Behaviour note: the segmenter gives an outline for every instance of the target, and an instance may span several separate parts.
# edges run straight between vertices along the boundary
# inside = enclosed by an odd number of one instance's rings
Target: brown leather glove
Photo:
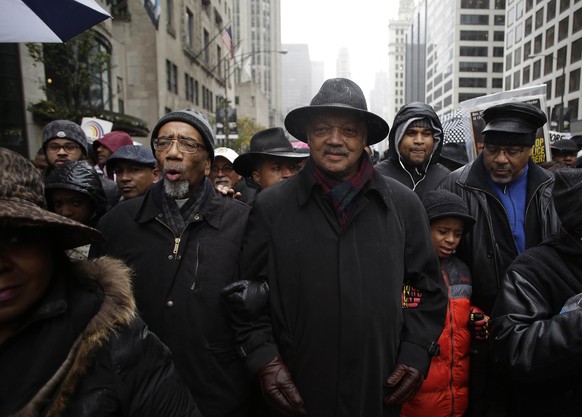
[[[307,416],[303,401],[293,381],[290,373],[287,367],[279,356],[277,356],[258,371],[258,375],[262,392],[265,400],[272,410],[283,416]]]
[[[424,377],[421,371],[403,364],[397,363],[392,373],[385,379],[385,385],[390,388],[394,388],[394,391],[388,396],[384,400],[385,405],[391,405],[402,404],[405,402],[410,400],[416,393],[424,381]]]

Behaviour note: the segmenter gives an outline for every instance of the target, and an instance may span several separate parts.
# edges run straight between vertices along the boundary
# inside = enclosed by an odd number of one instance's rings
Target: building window
[[[210,50],[209,46],[210,40],[209,32],[205,29],[203,32],[203,37],[204,45],[203,43],[204,53],[204,61],[208,64],[210,60]]]
[[[543,26],[544,22],[544,9],[542,8],[538,10],[535,15],[535,28],[538,29]]]
[[[193,102],[194,100],[195,105],[199,106],[199,85],[197,80],[194,80],[193,88],[194,98]]]
[[[559,22],[558,40],[561,41],[569,37],[568,29],[568,26],[569,20],[567,16],[566,18],[565,18]]]
[[[577,116],[579,109],[579,99],[569,100],[568,107],[570,108],[571,114],[575,117]]]
[[[524,85],[529,83],[530,81],[530,66],[526,66],[528,67],[524,67],[523,70],[522,77]]]
[[[516,66],[520,64],[521,62],[521,48],[516,48],[516,49],[514,52],[514,66]]]
[[[560,13],[562,13],[568,10],[570,6],[570,0],[560,0]]]
[[[494,18],[494,25],[497,26],[504,26],[505,24],[505,15],[495,15]]]
[[[521,72],[517,71],[513,74],[513,88],[519,88],[520,86],[520,73]]]
[[[552,80],[545,82],[546,86],[546,97],[552,97]]]
[[[537,60],[533,65],[533,80],[536,80],[540,78],[541,76],[541,60]]]
[[[488,39],[488,31],[467,31],[461,30],[460,35],[460,40],[469,41],[487,41]]]
[[[507,90],[511,90],[511,83],[512,77],[509,75],[505,77],[505,89]]]
[[[461,0],[461,8],[464,9],[489,9],[489,0]]]
[[[531,52],[531,43],[528,41],[529,42],[525,42],[523,48],[523,60],[525,61],[530,58]]]
[[[545,39],[546,45],[546,49],[547,49],[554,45],[554,39],[555,31],[554,26],[552,26],[546,30],[546,35]]]
[[[546,55],[544,59],[544,75],[552,74],[553,70],[554,58],[553,54],[549,53],[551,54]]]
[[[505,40],[505,32],[503,31],[494,31],[494,41],[501,41],[501,42]]]
[[[567,46],[564,46],[557,51],[557,65],[556,69],[562,69],[566,66],[567,62]]]
[[[528,12],[533,8],[534,0],[526,0],[526,12]]]
[[[581,60],[582,58],[582,37],[571,43],[571,50],[570,63],[572,64]]]
[[[450,106],[452,103],[452,96],[450,95],[446,97],[445,97],[443,101],[443,104],[446,108],[446,106]]]
[[[505,10],[505,0],[493,0],[495,1],[494,8],[497,10]]]
[[[499,62],[496,62],[492,63],[492,72],[495,73],[502,73],[503,71],[503,63]]]
[[[492,88],[502,88],[503,86],[503,79],[501,78],[492,78]]]
[[[512,55],[510,52],[505,58],[505,69],[508,70],[512,68]]]
[[[493,47],[493,57],[503,57],[504,55],[504,48],[502,47]]]
[[[467,47],[461,46],[460,49],[460,56],[479,56],[486,57],[488,54],[488,48],[486,47]]]
[[[463,15],[462,13],[461,18],[461,24],[474,25],[488,25],[489,23],[489,16],[487,15]]]
[[[581,30],[582,30],[582,8],[580,8],[574,12],[573,21],[573,33],[575,33]]]
[[[538,54],[541,53],[542,49],[542,36],[541,34],[537,36],[536,36],[534,40],[534,54]]]
[[[167,26],[169,27],[173,27],[174,25],[174,21],[173,17],[174,13],[174,5],[173,0],[167,0],[166,5],[166,18]]]
[[[547,22],[548,22],[554,19],[556,14],[556,0],[551,0],[550,2],[549,0],[546,10],[546,16]]]
[[[167,86],[167,90],[172,93],[177,94],[178,90],[177,83],[177,66],[170,61],[166,59],[166,68]]]
[[[193,14],[190,9],[186,8],[186,17],[185,38],[186,44],[189,48],[193,48],[193,43],[194,23]]]
[[[459,71],[464,72],[487,72],[487,63],[485,62],[460,62],[459,65]]]
[[[460,78],[459,79],[459,87],[469,87],[482,88],[486,88],[487,86],[487,78],[473,78],[475,77],[468,78],[462,77]]]
[[[531,16],[526,19],[524,30],[524,35],[525,37],[529,36],[532,32],[532,18]]]

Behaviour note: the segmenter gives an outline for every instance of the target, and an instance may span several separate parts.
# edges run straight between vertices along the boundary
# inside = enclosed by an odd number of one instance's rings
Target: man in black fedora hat
[[[439,187],[449,190],[462,197],[476,221],[475,226],[463,239],[458,248],[458,255],[471,267],[473,279],[473,292],[472,303],[490,315],[506,269],[513,260],[526,249],[537,245],[551,234],[559,230],[559,222],[552,199],[553,177],[549,172],[536,165],[530,158],[537,132],[547,121],[546,115],[537,107],[528,103],[510,102],[487,108],[482,116],[486,124],[483,130],[484,146],[482,153],[472,162],[450,174]],[[471,378],[477,381],[470,386],[469,415],[486,415],[492,399],[501,397],[488,390],[494,388],[484,385],[486,380],[492,381],[487,344],[476,350],[471,362]],[[501,387],[502,380],[496,380],[493,384]]]
[[[234,167],[236,172],[251,181],[260,190],[266,188],[275,184],[294,175],[298,172],[298,163],[306,158],[309,155],[296,152],[287,138],[283,129],[279,127],[274,127],[257,132],[251,139],[249,151],[238,156],[234,161]]]
[[[561,139],[551,144],[550,147],[552,157],[552,161],[560,163],[567,167],[576,168],[577,156],[579,150],[578,147],[574,141],[570,139]]]
[[[253,319],[233,312],[240,354],[253,374],[257,375],[266,403],[278,414],[349,417],[399,416],[401,403],[409,399],[421,385],[433,354],[438,351],[436,342],[443,327],[446,305],[446,294],[437,259],[431,243],[427,217],[419,200],[411,190],[375,171],[363,147],[382,141],[390,130],[383,119],[367,110],[366,100],[359,86],[349,79],[337,78],[326,81],[308,106],[297,108],[286,115],[285,126],[290,134],[309,145],[310,155],[303,169],[297,175],[257,193],[243,242],[240,264],[242,280],[268,282],[270,307]],[[404,279],[423,292],[423,302],[415,309],[402,309],[401,298]]]

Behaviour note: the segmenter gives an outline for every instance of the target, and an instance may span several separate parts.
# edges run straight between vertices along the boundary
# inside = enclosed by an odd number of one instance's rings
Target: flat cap
[[[574,141],[570,139],[562,139],[555,142],[550,145],[552,151],[564,152],[569,153],[577,153],[579,149],[578,148],[578,147]]]
[[[156,166],[157,162],[151,150],[142,146],[136,145],[126,145],[117,149],[106,161],[106,166],[109,168],[119,161],[128,161],[143,165],[154,167]]]
[[[529,133],[534,133],[547,122],[547,118],[544,112],[540,109],[532,104],[516,102],[511,102],[498,105],[488,108],[483,112],[482,117],[487,124],[481,133],[492,132],[504,132],[524,134]]]

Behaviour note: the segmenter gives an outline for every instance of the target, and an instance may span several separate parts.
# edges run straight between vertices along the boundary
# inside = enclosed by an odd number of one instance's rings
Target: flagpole
[[[231,22],[229,21],[223,28],[219,30],[217,34],[212,37],[202,50],[197,53],[194,57],[194,59],[197,59],[212,43],[218,36],[222,34],[222,33],[228,26]]]

